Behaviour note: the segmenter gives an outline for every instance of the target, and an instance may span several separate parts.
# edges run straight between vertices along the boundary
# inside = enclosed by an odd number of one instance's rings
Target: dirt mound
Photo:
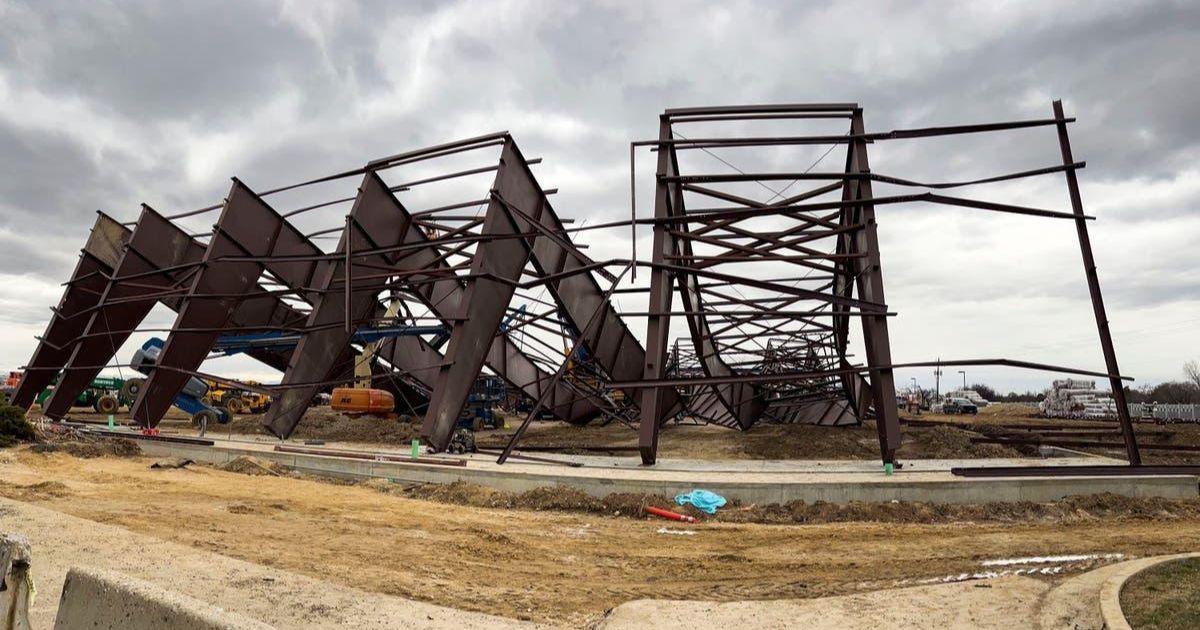
[[[602,500],[604,511],[609,514],[616,516],[635,516],[643,515],[645,507],[650,506],[668,509],[678,509],[671,500],[664,496],[660,495],[629,493],[612,493],[605,496]]]
[[[216,467],[224,471],[250,475],[260,475],[283,476],[291,472],[288,467],[278,463],[250,456],[241,456]]]
[[[133,440],[122,438],[106,439],[96,442],[76,440],[67,440],[55,442],[36,444],[30,448],[34,453],[64,453],[75,457],[84,458],[111,457],[136,457],[142,454],[140,446]]]
[[[509,503],[513,494],[466,482],[458,481],[448,484],[426,484],[404,490],[404,495],[410,498],[478,507],[510,507]]]
[[[55,481],[46,481],[28,485],[0,483],[0,495],[10,498],[23,501],[32,501],[69,496],[72,492],[65,484]]]
[[[1007,446],[992,444],[975,444],[970,441],[974,433],[950,426],[927,427],[910,427],[905,430],[904,443],[897,453],[900,457],[938,459],[981,458],[1014,458],[1022,456],[1021,452]]]
[[[595,513],[604,511],[603,503],[599,500],[574,487],[557,485],[558,486],[545,486],[526,491],[512,498],[511,503],[513,507],[538,511],[553,510],[590,512]]]
[[[303,440],[316,439],[332,442],[357,442],[406,443],[419,436],[420,426],[411,416],[403,415],[388,417],[357,415],[352,416],[333,411],[326,407],[315,407],[306,412],[291,438]],[[268,434],[261,424],[263,415],[245,415],[235,417],[230,424],[209,428],[219,433],[225,431],[242,434]]]

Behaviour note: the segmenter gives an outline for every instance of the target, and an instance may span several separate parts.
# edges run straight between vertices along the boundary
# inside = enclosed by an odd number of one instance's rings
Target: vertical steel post
[[[1062,156],[1072,209],[1076,216],[1075,223],[1091,299],[1113,397],[1116,403],[1118,415],[1130,465],[1136,466],[1142,463],[1129,412],[1103,301],[1083,208],[1074,162],[1061,101],[1056,99],[1053,103],[1053,110],[1057,123],[1058,138]]]
[[[864,343],[871,377],[870,382],[882,459],[885,464],[894,463],[895,453],[902,441],[896,399],[886,313],[863,314],[862,321]],[[863,202],[855,208],[863,228],[849,238],[853,253],[865,254],[865,258],[854,258],[854,265],[858,268],[857,281],[860,299],[881,305],[885,304],[878,237],[872,199],[873,195],[870,179],[849,182],[848,190],[853,191],[853,199]],[[860,137],[865,134],[862,109],[857,107],[852,114],[851,133],[859,138],[850,143],[847,172],[853,174],[870,173],[865,141]]]
[[[675,251],[673,240],[668,233],[671,225],[655,223],[653,229],[652,267],[648,311],[646,350],[644,366],[644,380],[657,380],[664,377],[668,359],[669,345],[668,341],[671,315],[671,305],[673,289],[673,274],[662,266]],[[643,465],[655,464],[660,423],[665,413],[665,393],[658,386],[642,390],[641,410],[639,432],[639,450]],[[668,192],[668,184],[660,178],[656,187],[655,217],[660,219],[669,216],[671,203]],[[668,144],[660,144],[658,148],[658,173],[665,174],[670,166],[671,150]],[[663,114],[660,118],[660,140],[670,140],[671,128],[669,117]]]

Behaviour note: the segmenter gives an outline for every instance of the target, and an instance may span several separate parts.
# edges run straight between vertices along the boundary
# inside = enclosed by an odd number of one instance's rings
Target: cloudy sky
[[[371,158],[496,130],[511,130],[527,155],[545,158],[537,173],[543,185],[561,189],[554,202],[561,215],[594,222],[628,215],[628,141],[655,136],[658,112],[669,107],[757,102],[856,101],[865,107],[868,130],[1048,117],[1052,98],[1060,98],[1079,122],[1071,128],[1076,157],[1089,163],[1081,178],[1103,288],[1123,370],[1145,384],[1179,377],[1183,361],[1200,358],[1200,267],[1200,6],[1195,3],[943,2],[427,2],[359,4],[324,2],[0,2],[0,366],[18,367],[28,359],[98,209],[131,221],[142,202],[171,213],[219,202],[233,174],[260,190],[360,165]],[[1072,223],[922,206],[879,212],[884,270],[896,361],[960,357],[1004,357],[1103,370]],[[872,169],[889,175],[957,179],[1014,170],[1059,162],[1052,130],[997,146],[937,148],[872,147]],[[1053,375],[973,368],[967,378],[1007,389],[1042,388]],[[1007,193],[1032,205],[1069,210],[1060,175]],[[628,255],[628,236],[615,233],[594,247],[602,255]],[[255,364],[233,362],[226,371],[257,376]],[[929,385],[929,369],[900,374]],[[169,313],[157,311],[149,324],[170,323]]]

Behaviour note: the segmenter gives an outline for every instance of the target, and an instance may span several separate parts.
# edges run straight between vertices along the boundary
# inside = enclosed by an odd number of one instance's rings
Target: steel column
[[[1075,223],[1092,305],[1111,387],[1130,465],[1137,466],[1141,464],[1141,458],[1128,407],[1101,291],[1086,222],[1075,168],[1069,168],[1064,172],[1073,212],[1076,216]],[[1061,101],[1055,100],[1052,105],[1055,118],[1063,121],[1056,124],[1063,164],[1070,165],[1074,162]]]

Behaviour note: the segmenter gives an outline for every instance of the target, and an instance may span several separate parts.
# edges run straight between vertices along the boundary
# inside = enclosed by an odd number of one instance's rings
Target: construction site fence
[[[1179,420],[1200,422],[1200,404],[1157,404],[1153,405],[1142,403],[1129,403],[1129,413],[1132,418],[1152,417],[1159,420]]]
[[[1200,404],[1164,404],[1128,403],[1130,417],[1136,420],[1142,418],[1153,418],[1158,420],[1200,422]],[[1039,409],[1039,402],[1017,402],[1015,403],[1004,403],[1024,406],[1033,409]]]

